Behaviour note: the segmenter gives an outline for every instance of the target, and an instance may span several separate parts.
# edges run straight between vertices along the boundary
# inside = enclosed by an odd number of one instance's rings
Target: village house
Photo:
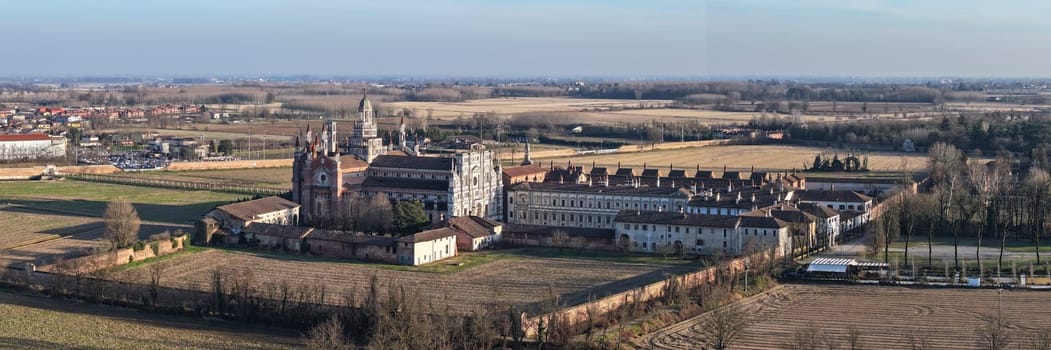
[[[197,234],[194,238],[195,244],[205,244],[212,243],[213,235],[218,234],[227,236],[227,238],[240,237],[243,229],[251,223],[265,223],[292,226],[299,224],[299,205],[295,203],[276,196],[263,198],[219,206],[205,214],[204,218],[198,224]]]
[[[456,256],[457,252],[456,231],[448,227],[433,229],[402,237],[397,239],[397,263],[403,265],[417,266]]]
[[[861,226],[869,221],[874,204],[873,198],[855,191],[837,190],[808,190],[804,191],[795,191],[798,204],[810,204],[822,206],[836,210],[840,213],[841,232],[845,232]]]
[[[446,221],[448,226],[456,231],[457,250],[462,251],[475,251],[491,247],[501,240],[503,227],[501,223],[490,219],[474,216],[453,217]]]

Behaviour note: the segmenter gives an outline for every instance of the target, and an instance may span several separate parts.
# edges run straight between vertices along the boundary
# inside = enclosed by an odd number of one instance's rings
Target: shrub
[[[144,249],[145,249],[145,244],[141,241],[136,241],[132,246],[133,250],[136,251],[140,251]]]
[[[148,237],[148,241],[153,242],[155,242],[163,240],[168,240],[172,238],[171,234],[167,231],[164,231],[164,232],[156,234],[151,235]]]

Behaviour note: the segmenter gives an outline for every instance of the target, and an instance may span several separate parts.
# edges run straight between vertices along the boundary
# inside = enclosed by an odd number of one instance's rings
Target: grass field
[[[291,188],[292,169],[288,167],[281,168],[267,168],[245,169],[189,171],[162,171],[131,173],[124,173],[119,176],[135,177],[193,182],[235,185]]]
[[[101,217],[107,204],[114,199],[124,197],[134,204],[142,220],[186,225],[217,205],[233,202],[245,196],[240,195],[207,191],[176,190],[67,180],[56,181],[32,181],[0,182],[0,204],[7,203],[15,204],[34,209],[75,216]]]
[[[0,290],[0,340],[0,348],[9,349],[228,349],[288,349],[302,347],[299,335],[283,330],[248,326],[232,323],[190,318],[147,314],[138,311],[27,296]]]
[[[747,170],[754,166],[757,170],[768,169],[802,169],[805,164],[811,164],[815,156],[823,152],[837,152],[844,157],[847,151],[828,148],[780,145],[731,145],[688,148],[673,150],[663,150],[633,153],[623,153],[587,156],[580,156],[543,159],[544,162],[553,161],[557,164],[564,164],[568,161],[578,164],[585,164],[589,165],[593,162],[600,166],[615,167],[618,163],[625,167],[642,168],[644,164],[650,167],[661,167],[667,169],[670,164],[681,169],[692,169],[699,165],[702,169],[721,170],[724,165],[731,170]],[[869,161],[869,168],[875,171],[895,171],[900,169],[902,158],[906,159],[911,170],[915,171],[924,168],[927,162],[926,154],[912,153],[872,152],[867,154]]]
[[[848,326],[853,326],[860,331],[860,343],[866,349],[978,349],[976,329],[983,324],[978,317],[985,315],[996,315],[1001,304],[1003,317],[1009,322],[1008,333],[1011,342],[1010,349],[1028,347],[1038,331],[1051,328],[1051,303],[1047,303],[1045,291],[1007,290],[1000,295],[996,289],[931,289],[875,286],[815,285],[787,285],[767,293],[738,302],[746,311],[752,321],[732,345],[731,349],[768,349],[785,348],[794,338],[797,331],[807,328],[820,330],[824,335],[818,338],[838,341],[840,348],[844,348]],[[637,342],[641,349],[697,349],[702,342],[699,328],[705,314],[643,337]],[[927,346],[912,347],[922,342]]]
[[[548,294],[549,289],[568,305],[584,302],[592,295],[600,297],[608,293],[621,291],[643,284],[663,279],[665,274],[686,271],[697,266],[643,264],[597,259],[573,259],[509,253],[504,256],[495,256],[490,253],[466,254],[454,262],[464,262],[463,268],[452,268],[448,260],[417,268],[408,268],[349,262],[327,261],[213,249],[158,262],[166,272],[166,286],[202,290],[211,289],[211,271],[220,268],[230,273],[249,276],[259,283],[286,281],[297,284],[326,286],[328,302],[339,303],[348,292],[360,295],[364,293],[372,276],[378,276],[384,290],[398,286],[410,288],[422,298],[441,301],[455,310],[467,312],[494,302],[510,303],[528,308],[541,303]],[[133,281],[148,281],[148,268],[132,268],[117,274],[115,278]]]

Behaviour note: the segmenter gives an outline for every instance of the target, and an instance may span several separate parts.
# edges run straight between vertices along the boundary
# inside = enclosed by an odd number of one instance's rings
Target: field
[[[588,122],[613,123],[633,122],[637,123],[657,120],[670,123],[688,121],[698,121],[705,124],[746,124],[761,113],[749,112],[733,112],[697,109],[672,109],[644,109],[603,112],[587,112],[582,114],[581,119]],[[834,121],[835,117],[808,115],[801,115],[802,120],[806,122],[827,122]]]
[[[18,247],[57,238],[61,236],[78,233],[75,228],[92,220],[78,217],[20,212],[15,208],[0,205],[0,250]]]
[[[792,341],[797,331],[804,328],[817,328],[829,338],[837,340],[842,348],[845,344],[848,326],[853,326],[860,331],[860,342],[866,349],[909,349],[911,337],[917,343],[926,342],[924,349],[949,349],[976,348],[977,337],[976,330],[983,322],[978,318],[984,315],[995,315],[1002,300],[1002,314],[1009,323],[1008,332],[1013,347],[1026,348],[1037,330],[1051,329],[1051,305],[1046,302],[1046,291],[1007,290],[1002,293],[1002,298],[995,289],[928,289],[897,287],[830,285],[787,285],[767,293],[739,302],[755,321],[737,339],[731,349],[769,349],[782,348]],[[702,315],[640,338],[641,347],[657,349],[696,349],[701,342],[698,330],[700,320],[708,315]]]
[[[69,180],[56,181],[22,181],[0,182],[0,223],[4,228],[0,230],[0,268],[23,263],[49,261],[57,256],[70,256],[86,254],[99,244],[104,228],[101,218],[109,201],[123,196],[133,203],[142,219],[139,239],[145,239],[154,234],[166,231],[172,232],[176,230],[192,231],[191,221],[218,205],[232,202],[243,196],[206,191],[187,191],[107,184]]]
[[[841,157],[845,157],[846,151],[828,148],[780,145],[731,145],[688,148],[673,150],[663,150],[634,153],[622,153],[602,155],[563,157],[542,160],[546,162],[553,161],[557,164],[564,164],[568,161],[579,164],[588,164],[594,163],[614,168],[618,163],[625,167],[642,168],[644,164],[650,167],[662,167],[667,169],[670,163],[677,168],[692,169],[699,165],[702,169],[719,170],[724,166],[731,170],[748,170],[753,166],[758,170],[799,169],[812,163],[815,156],[823,152],[833,152],[838,151]],[[907,159],[910,170],[918,170],[926,167],[926,154],[916,153],[868,152],[869,168],[874,171],[895,171],[900,170],[902,159]]]
[[[291,188],[292,169],[287,167],[280,168],[267,168],[220,170],[186,171],[162,171],[120,174],[120,176],[157,179],[220,184],[254,186]]]
[[[161,282],[167,286],[207,291],[211,289],[212,270],[220,268],[232,275],[247,276],[258,283],[286,281],[305,286],[325,286],[328,302],[340,303],[347,294],[364,295],[371,276],[378,276],[382,294],[389,288],[406,287],[425,300],[439,301],[457,311],[465,312],[496,303],[511,303],[528,308],[538,306],[548,294],[548,290],[561,297],[563,303],[570,305],[586,301],[590,295],[600,296],[664,278],[664,274],[687,271],[690,267],[682,265],[664,265],[629,263],[600,259],[571,259],[531,255],[527,258],[508,252],[454,272],[439,273],[422,271],[438,271],[449,262],[440,262],[427,266],[411,268],[338,261],[300,259],[287,255],[269,255],[211,249],[200,253],[191,254],[156,263],[161,265],[166,277]],[[115,278],[139,282],[148,281],[149,269],[140,267],[120,272]],[[465,256],[490,253],[469,253]]]
[[[0,182],[0,203],[15,204],[39,211],[46,211],[64,215],[101,217],[108,202],[119,197],[124,197],[133,203],[144,221],[153,221],[183,225],[189,225],[191,221],[217,205],[227,204],[245,196],[218,192],[175,190],[68,180],[56,181],[26,181]]]
[[[190,318],[146,314],[136,311],[104,306],[90,305],[26,296],[0,290],[0,326],[0,348],[9,349],[228,349],[289,349],[301,346],[301,341],[298,336],[287,331]]]

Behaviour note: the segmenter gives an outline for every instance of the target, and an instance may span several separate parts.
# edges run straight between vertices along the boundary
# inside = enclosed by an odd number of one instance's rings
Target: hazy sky
[[[124,1],[0,0],[5,34],[0,35],[0,76],[65,75],[288,75],[292,74],[442,76],[889,76],[1051,76],[1051,1],[908,0],[886,1],[837,0],[486,0],[447,1],[439,0],[130,0]]]

